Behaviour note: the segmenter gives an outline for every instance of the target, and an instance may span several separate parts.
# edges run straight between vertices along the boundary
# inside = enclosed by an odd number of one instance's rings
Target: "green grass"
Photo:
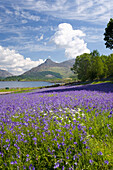
[[[53,87],[57,87],[61,85],[59,84],[55,84],[53,85],[47,86],[37,87],[33,87],[19,88],[2,88],[1,87],[0,92],[6,92],[19,93],[24,93],[22,92],[26,93],[24,92],[29,92],[36,89],[48,88]]]
[[[111,80],[107,80],[103,81],[94,81],[90,84],[94,84],[107,83],[113,83],[113,81]]]
[[[30,91],[34,89],[40,89],[42,87],[27,87],[25,88],[2,88],[1,87],[0,92],[26,92]]]

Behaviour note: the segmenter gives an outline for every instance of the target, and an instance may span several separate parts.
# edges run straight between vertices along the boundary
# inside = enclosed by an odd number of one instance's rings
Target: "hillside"
[[[70,69],[73,65],[75,61],[74,59],[65,61],[60,63],[57,63],[51,60],[52,59],[47,59],[44,63],[38,66],[33,68],[18,76],[14,76],[6,78],[4,79],[7,80],[11,80],[15,81],[13,80],[24,81],[31,81],[35,80],[42,81],[56,81],[54,82],[61,80],[66,79],[72,76],[73,76],[73,72]]]
[[[39,76],[39,74],[43,74],[43,75],[42,79],[53,78],[58,78],[62,79],[63,78],[67,78],[71,76],[72,75],[73,75],[72,71],[70,69],[73,65],[75,60],[74,59],[66,61],[59,63],[54,62],[50,59],[47,59],[44,63],[36,67],[35,67],[21,75],[23,77],[32,77],[32,79],[34,75],[35,78]]]
[[[12,74],[5,70],[1,70],[0,68],[0,78],[3,78],[12,76]]]

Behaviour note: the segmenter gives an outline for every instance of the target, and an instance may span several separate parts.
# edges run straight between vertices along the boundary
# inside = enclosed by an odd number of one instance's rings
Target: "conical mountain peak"
[[[44,62],[47,63],[56,63],[54,62],[50,59],[49,58]]]

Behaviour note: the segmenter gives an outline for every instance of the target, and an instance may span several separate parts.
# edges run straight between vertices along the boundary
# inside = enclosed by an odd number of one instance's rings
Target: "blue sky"
[[[113,52],[106,48],[104,44],[103,35],[108,22],[109,22],[110,18],[113,18],[112,14],[113,8],[113,1],[111,0],[48,0],[0,0],[0,69],[4,69],[16,75],[20,74],[44,62],[48,57],[55,61],[59,62],[74,58],[79,55],[85,52],[89,53],[96,49],[102,54],[108,55]]]

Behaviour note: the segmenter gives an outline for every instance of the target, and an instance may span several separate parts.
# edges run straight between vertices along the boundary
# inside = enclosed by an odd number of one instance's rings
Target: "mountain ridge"
[[[0,69],[0,77],[2,78],[4,78],[9,77],[14,75],[5,70]]]
[[[41,71],[46,71],[44,70],[48,71],[50,71],[45,69],[48,69],[48,66],[50,70],[50,67],[66,67],[70,69],[73,65],[75,60],[75,59],[64,61],[59,63],[55,62],[50,59],[47,59],[46,61],[38,66],[34,67],[31,69],[22,74],[23,75],[29,74],[32,70],[32,72]]]
[[[65,61],[59,63],[55,62],[50,59],[48,59],[43,63],[41,64],[36,67],[34,67],[31,69],[18,76],[14,76],[6,78],[5,81],[9,80],[10,81],[15,81],[13,80],[22,81],[49,81],[56,82],[60,81],[73,77],[73,72],[71,71],[71,67],[72,68],[75,61],[75,59],[73,59]]]
[[[45,78],[50,77],[48,78],[52,77],[50,78],[55,78],[55,72],[57,75],[57,79],[58,77],[61,78],[67,78],[73,74],[71,70],[69,69],[73,66],[75,59],[64,61],[59,63],[55,62],[50,59],[47,59],[46,61],[38,66],[31,69],[27,71],[20,76],[24,77],[31,76],[33,77],[33,73],[36,77],[36,73],[40,73],[40,74],[45,72]],[[48,73],[49,71],[49,75],[48,77]],[[46,73],[47,71],[47,75]],[[58,75],[59,73],[59,77]]]

